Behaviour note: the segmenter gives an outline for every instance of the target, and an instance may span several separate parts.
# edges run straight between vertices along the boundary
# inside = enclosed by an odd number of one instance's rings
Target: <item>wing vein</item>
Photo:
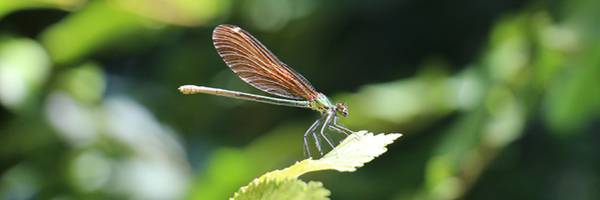
[[[303,99],[312,100],[319,94],[309,82],[304,77],[282,62],[270,51],[261,43],[249,33],[236,26],[230,25],[218,25],[213,32],[213,43],[218,53],[233,72],[237,74],[244,81],[260,90],[279,96],[295,99]]]

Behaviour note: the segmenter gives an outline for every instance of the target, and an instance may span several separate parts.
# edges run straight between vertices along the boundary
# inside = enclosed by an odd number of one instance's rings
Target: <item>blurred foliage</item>
[[[302,178],[324,182],[334,199],[599,199],[600,170],[600,56],[599,1],[415,1],[217,0],[2,0],[0,4],[0,199],[226,199],[242,186],[268,171],[289,165],[302,158],[302,133],[316,116],[314,112],[201,95],[185,98],[175,89],[181,84],[197,84],[260,93],[238,79],[217,56],[210,40],[212,28],[219,23],[237,24],[251,32],[284,61],[305,76],[322,92],[350,106],[350,116],[341,122],[351,128],[382,132],[402,132],[403,142],[389,146],[389,152],[353,173],[314,173]]]

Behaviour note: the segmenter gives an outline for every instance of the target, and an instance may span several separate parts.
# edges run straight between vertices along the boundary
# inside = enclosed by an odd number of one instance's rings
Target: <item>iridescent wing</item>
[[[301,75],[282,62],[253,36],[244,30],[236,26],[230,25],[219,25],[214,29],[212,39],[217,52],[231,69],[235,73],[243,80],[249,84],[261,90],[274,95],[294,99],[301,99],[312,100],[319,94],[312,85]]]

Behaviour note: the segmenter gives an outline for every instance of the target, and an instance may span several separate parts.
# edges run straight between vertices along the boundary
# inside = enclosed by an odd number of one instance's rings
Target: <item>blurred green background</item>
[[[195,84],[264,94],[243,82],[230,71],[216,53],[211,40],[212,27],[222,23],[236,24],[251,32],[285,62],[304,75],[321,92],[350,106],[350,116],[342,120],[350,129],[377,132],[400,132],[406,135],[391,146],[386,154],[353,173],[326,171],[303,176],[304,180],[321,180],[337,199],[600,199],[600,14],[600,1],[590,0],[566,1],[500,1],[430,1],[408,0],[402,1],[232,0],[1,0],[0,5],[0,199],[227,199],[239,188],[265,172],[287,166],[302,158],[302,133],[318,115],[312,111],[240,101],[205,95],[183,96],[175,89],[182,84]]]

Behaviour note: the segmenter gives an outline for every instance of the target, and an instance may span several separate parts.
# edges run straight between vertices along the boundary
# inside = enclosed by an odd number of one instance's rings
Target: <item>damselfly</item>
[[[348,106],[342,103],[333,104],[325,95],[319,92],[300,74],[282,62],[261,43],[249,33],[239,27],[232,25],[219,25],[214,29],[212,37],[214,45],[218,53],[233,72],[239,76],[245,82],[263,91],[283,98],[270,97],[203,86],[185,85],[178,88],[184,94],[190,94],[203,93],[278,105],[313,109],[321,113],[321,117],[312,124],[304,134],[304,149],[307,156],[311,157],[307,136],[312,135],[319,153],[323,156],[323,150],[321,146],[319,136],[324,139],[333,149],[335,145],[325,133],[326,128],[347,135],[352,133],[351,129],[346,128],[338,123],[338,115],[344,117],[348,116]]]

